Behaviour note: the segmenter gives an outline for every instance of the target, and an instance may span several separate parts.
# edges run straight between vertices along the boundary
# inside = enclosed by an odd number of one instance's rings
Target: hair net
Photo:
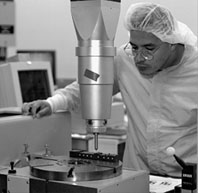
[[[124,23],[126,28],[128,31],[135,30],[143,31],[152,33],[153,34],[164,42],[167,42],[173,44],[180,43],[185,45],[196,46],[197,42],[197,38],[189,28],[184,24],[176,20],[168,9],[160,5],[148,2],[143,2],[145,3],[140,3],[132,4],[129,8],[126,14]]]

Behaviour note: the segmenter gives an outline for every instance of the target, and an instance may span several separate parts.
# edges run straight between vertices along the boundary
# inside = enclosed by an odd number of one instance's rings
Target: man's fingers
[[[36,114],[37,119],[38,118],[40,118],[44,116],[49,115],[49,109],[50,108],[46,107],[42,109]]]

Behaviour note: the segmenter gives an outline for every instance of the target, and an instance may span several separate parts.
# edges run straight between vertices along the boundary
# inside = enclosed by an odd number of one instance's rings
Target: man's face
[[[140,31],[131,31],[130,34],[130,43],[132,47],[132,51],[134,56],[134,60],[137,68],[141,75],[145,77],[146,78],[151,78],[161,70],[162,68],[166,63],[171,53],[170,44],[161,41],[161,40],[151,33],[144,32]]]

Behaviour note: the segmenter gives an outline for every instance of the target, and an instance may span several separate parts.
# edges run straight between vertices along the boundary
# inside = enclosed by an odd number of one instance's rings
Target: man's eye
[[[153,47],[146,47],[146,50],[150,51],[154,51],[156,49]]]
[[[133,51],[138,50],[138,47],[136,46],[132,46],[132,50],[135,50]]]

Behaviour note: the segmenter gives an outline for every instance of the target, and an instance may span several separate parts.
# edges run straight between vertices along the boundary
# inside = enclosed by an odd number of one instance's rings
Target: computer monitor
[[[21,107],[24,102],[29,102],[40,99],[45,99],[51,96],[54,90],[54,86],[53,81],[51,67],[49,62],[34,62],[29,61],[25,62],[10,62],[0,65],[0,107]]]
[[[45,61],[50,62],[51,66],[52,74],[54,85],[58,84],[57,83],[56,70],[56,51],[54,50],[17,50],[17,54],[19,55],[23,55],[24,57],[22,58],[29,58],[30,61]]]

